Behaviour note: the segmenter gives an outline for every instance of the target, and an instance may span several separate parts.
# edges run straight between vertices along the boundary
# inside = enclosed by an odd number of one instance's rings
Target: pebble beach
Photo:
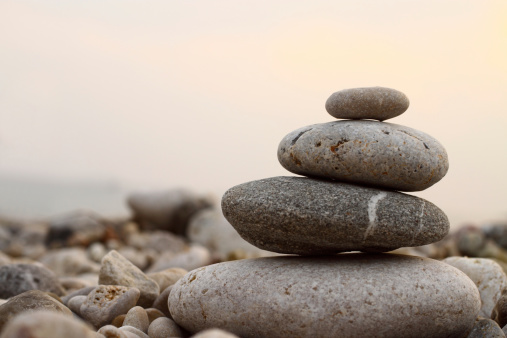
[[[76,211],[46,220],[22,220],[0,218],[0,338],[119,337],[141,338],[190,337],[203,338],[270,337],[505,337],[507,330],[507,222],[464,226],[452,232],[446,214],[437,205],[409,193],[429,189],[445,176],[449,168],[448,154],[440,142],[425,132],[390,122],[410,108],[409,98],[398,90],[382,87],[341,89],[330,96],[324,106],[334,121],[301,127],[283,137],[277,149],[278,162],[293,176],[269,177],[231,187],[219,201],[214,197],[180,189],[133,193],[125,199],[131,216],[123,218],[107,218],[93,212]]]

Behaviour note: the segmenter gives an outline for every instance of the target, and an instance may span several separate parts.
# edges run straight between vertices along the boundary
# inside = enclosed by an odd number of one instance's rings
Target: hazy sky
[[[231,1],[11,1],[1,0],[0,5],[0,175],[19,175],[74,180],[112,179],[130,187],[145,188],[188,187],[198,191],[221,194],[230,187],[251,180],[280,175],[291,175],[278,164],[276,153],[278,143],[287,133],[302,126],[334,120],[324,109],[325,100],[334,91],[352,87],[385,86],[403,91],[411,101],[409,111],[391,121],[427,132],[446,146],[451,168],[443,180],[426,191],[415,194],[433,202],[448,214],[453,225],[468,221],[507,220],[507,1],[403,0]]]

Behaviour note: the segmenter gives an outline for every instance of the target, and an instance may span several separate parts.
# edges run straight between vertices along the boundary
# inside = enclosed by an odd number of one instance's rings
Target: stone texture
[[[319,177],[352,183],[389,189],[405,191],[420,191],[428,188],[442,179],[448,171],[449,165],[446,151],[439,142],[427,134],[404,126],[381,122],[360,120],[362,121],[338,121],[307,126],[293,131],[283,138],[278,147],[278,160],[284,168],[294,173],[307,176]]]
[[[491,318],[497,322],[502,328],[507,325],[507,289],[504,289],[493,310],[491,316]]]
[[[332,94],[327,100],[325,105],[326,109],[331,116],[342,119],[373,119],[383,121],[400,115],[408,109],[409,105],[409,100],[406,95],[399,91],[390,88],[380,87],[368,87],[366,88],[357,88],[341,90]]]
[[[181,278],[189,272],[185,269],[177,268],[171,268],[157,272],[146,275],[156,281],[159,286],[161,291],[170,286],[174,284]]]
[[[346,251],[388,251],[407,246],[417,246],[435,242],[443,238],[449,231],[449,223],[445,214],[433,204],[423,199],[397,192],[376,189],[341,183],[298,177],[275,177],[242,184],[232,188],[225,193],[222,200],[222,208],[224,215],[243,238],[259,248],[280,253],[303,254],[330,254]]]
[[[163,290],[163,291],[157,298],[153,304],[153,307],[159,310],[164,313],[167,317],[172,318],[172,317],[169,311],[168,304],[168,299],[170,294],[173,287],[173,285],[172,285]]]
[[[192,215],[198,211],[211,206],[211,202],[209,198],[197,195],[190,191],[182,189],[171,190],[152,192],[131,194],[128,198],[128,206],[132,209],[135,219],[146,229],[156,229],[167,230],[180,235],[185,235],[188,222]]]
[[[38,290],[52,292],[60,296],[64,294],[64,291],[55,274],[50,270],[38,264],[8,264],[0,267],[0,298],[9,298],[30,290]]]
[[[191,338],[239,338],[239,337],[223,330],[217,329],[208,329],[203,331],[202,331],[197,334],[193,335]]]
[[[122,314],[114,318],[110,325],[112,325],[119,328],[120,327],[122,326],[126,316],[126,314]]]
[[[152,279],[148,277],[138,268],[129,261],[114,250],[112,250],[102,259],[101,268],[99,274],[99,284],[110,285],[120,285],[137,288],[141,292],[137,305],[146,308],[150,307],[159,294],[160,290],[158,284]]]
[[[38,290],[31,290],[10,298],[6,303],[0,305],[0,332],[1,332],[5,324],[14,317],[26,311],[35,311],[39,310],[57,312],[68,316],[72,316],[72,312],[65,306],[54,298],[50,296],[46,293]]]
[[[474,283],[461,271],[441,262],[425,258],[390,254],[344,254],[324,257],[309,257],[289,256],[251,259],[217,264],[194,270],[175,284],[169,298],[170,311],[177,324],[192,332],[214,327],[226,330],[242,337],[392,337],[394,331],[398,337],[462,337],[471,329],[480,307],[480,296]]]
[[[81,338],[97,338],[96,333],[82,321],[57,313],[45,311],[33,312],[23,314],[15,318],[8,324],[0,337],[3,338],[60,338],[64,337]]]
[[[495,321],[487,318],[479,317],[475,323],[472,329],[467,336],[467,338],[504,338],[505,334]]]
[[[191,244],[188,248],[178,253],[174,253],[170,251],[165,252],[159,255],[159,256],[153,264],[148,270],[148,272],[152,273],[161,271],[172,268],[181,268],[189,271],[209,264],[211,263],[211,256],[209,250],[202,246],[197,244]]]
[[[149,325],[150,325],[148,316],[146,311],[143,307],[135,306],[128,311],[124,320],[122,326],[126,326],[125,325],[134,327],[146,333],[147,333]]]
[[[494,308],[501,296],[503,291],[507,286],[507,277],[500,265],[490,259],[484,258],[450,257],[443,260],[443,262],[447,263],[464,272],[476,285],[480,293],[482,304],[480,315],[490,319],[490,317]]]
[[[194,243],[198,243],[204,246],[210,250],[214,256],[218,257],[221,261],[230,260],[237,255],[238,252],[243,252],[246,258],[254,258],[273,255],[256,247],[245,241],[224,217],[221,211],[214,209],[207,209],[199,212],[191,219],[187,232],[188,238]]]
[[[150,325],[148,330],[148,334],[150,338],[157,338],[178,337],[183,337],[183,334],[181,330],[178,326],[174,321],[170,319],[165,317],[161,317],[154,320]]]
[[[80,309],[81,316],[94,326],[95,328],[99,328],[107,324],[111,323],[112,320],[119,315],[127,313],[131,308],[135,306],[139,298],[140,293],[138,289],[124,286],[110,285],[99,285],[95,290],[89,293],[86,300],[82,305]]]

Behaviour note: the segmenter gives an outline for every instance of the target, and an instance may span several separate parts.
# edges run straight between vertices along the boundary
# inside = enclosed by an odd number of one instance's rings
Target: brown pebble
[[[125,318],[122,326],[131,326],[136,328],[140,330],[145,333],[147,332],[150,324],[148,316],[144,308],[139,306],[135,306],[128,311]]]
[[[126,316],[126,314],[123,314],[118,316],[111,322],[111,326],[112,325],[119,328],[120,327],[122,326]]]
[[[156,319],[160,317],[165,317],[165,314],[161,311],[155,308],[148,308],[147,310],[146,308],[146,313],[147,313],[150,324]]]

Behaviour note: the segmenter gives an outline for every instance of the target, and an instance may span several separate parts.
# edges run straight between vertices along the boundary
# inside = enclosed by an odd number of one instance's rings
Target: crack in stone
[[[291,146],[293,146],[303,134],[313,129],[314,128],[310,128],[310,129],[305,130],[299,133],[291,142]]]

